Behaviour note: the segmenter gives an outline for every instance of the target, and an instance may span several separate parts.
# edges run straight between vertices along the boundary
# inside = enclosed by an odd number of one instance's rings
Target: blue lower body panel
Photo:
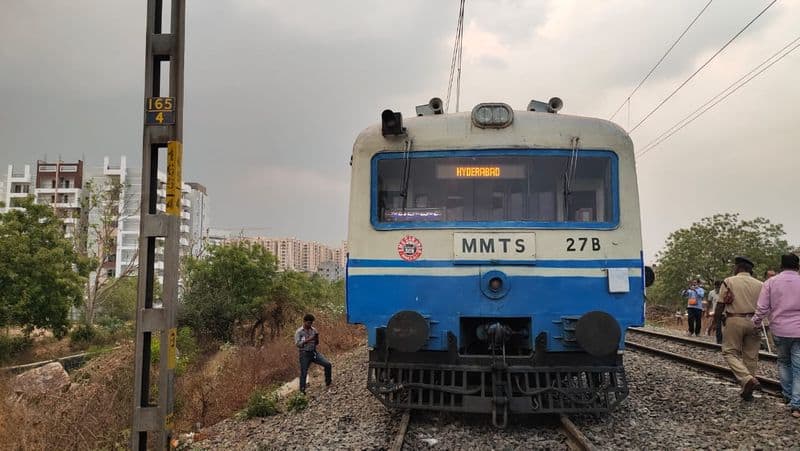
[[[642,286],[642,277],[629,277],[631,291],[626,293],[608,293],[608,279],[601,277],[528,276],[507,276],[507,293],[501,299],[491,299],[482,292],[480,275],[456,276],[421,275],[350,275],[347,279],[347,306],[348,322],[366,325],[369,336],[369,346],[374,347],[376,343],[376,329],[386,326],[391,316],[400,311],[409,310],[418,312],[429,321],[430,336],[423,350],[446,350],[448,332],[460,340],[461,319],[467,317],[530,318],[530,337],[535,337],[544,331],[548,337],[547,350],[553,352],[578,350],[565,339],[565,319],[576,319],[586,312],[603,311],[615,318],[623,332],[627,327],[643,325],[644,317],[644,294],[637,288]],[[623,349],[624,333],[618,346]]]

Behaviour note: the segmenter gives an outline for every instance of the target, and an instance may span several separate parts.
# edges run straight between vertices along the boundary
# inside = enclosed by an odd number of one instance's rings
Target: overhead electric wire
[[[637,129],[643,123],[657,111],[680,90],[723,51],[737,38],[745,31],[772,6],[778,1],[774,0],[763,9],[730,39],[695,71],[675,89],[629,131],[630,134]]]
[[[694,121],[755,78],[800,47],[800,35],[798,37],[761,63],[749,72],[730,85],[700,107],[679,121],[669,129],[658,137],[646,145],[636,156],[639,158],[646,154],[668,139],[676,133]],[[782,52],[784,53],[769,63],[769,61]],[[785,52],[784,51],[794,43],[794,47]],[[738,85],[738,83],[749,76],[748,78]]]
[[[460,111],[459,110],[460,104],[460,85],[462,65],[463,39],[463,21],[465,4],[465,0],[461,0],[461,16],[460,20],[461,24],[461,34],[460,41],[458,46],[457,67],[456,92],[456,112]]]
[[[451,59],[450,73],[449,78],[445,106],[446,106],[445,111],[449,112],[450,103],[453,81],[455,74],[456,68],[458,68],[458,77],[456,81],[457,85],[456,93],[457,99],[460,95],[460,85],[461,63],[461,51],[463,39],[463,23],[465,0],[461,0],[458,17],[456,34],[453,51]]]
[[[683,31],[646,75],[626,98],[617,109],[609,118],[610,121],[616,116],[626,103],[629,103],[631,98],[654,72],[679,42],[711,4],[713,0],[709,0],[708,2]]]
[[[685,122],[691,118],[697,113],[716,100],[752,74],[768,63],[800,40],[799,36],[756,66],[713,97],[697,108],[671,127],[652,140],[640,151],[639,155],[642,155],[665,140]],[[791,52],[790,50],[787,54]]]

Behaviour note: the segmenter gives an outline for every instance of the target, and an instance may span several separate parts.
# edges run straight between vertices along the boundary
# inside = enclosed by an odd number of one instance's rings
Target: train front
[[[602,120],[557,114],[548,104],[533,102],[527,111],[515,111],[501,103],[480,104],[470,112],[444,115],[435,108],[423,109],[422,116],[405,120],[397,113],[385,110],[380,124],[362,131],[353,148],[346,291],[348,322],[365,325],[368,332],[369,358],[368,388],[389,407],[491,413],[495,424],[503,427],[510,413],[605,412],[617,405],[628,393],[622,359],[625,328],[644,324],[644,288],[639,206],[632,144],[626,133],[614,124]]]

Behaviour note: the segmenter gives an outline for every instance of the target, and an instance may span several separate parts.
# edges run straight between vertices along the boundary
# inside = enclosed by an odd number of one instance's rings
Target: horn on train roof
[[[430,99],[429,103],[417,106],[416,105],[416,110],[417,116],[435,115],[444,114],[442,99],[435,97]]]
[[[557,97],[552,97],[547,103],[535,100],[531,100],[528,105],[527,110],[530,111],[556,113],[563,108],[564,103],[561,99]]]

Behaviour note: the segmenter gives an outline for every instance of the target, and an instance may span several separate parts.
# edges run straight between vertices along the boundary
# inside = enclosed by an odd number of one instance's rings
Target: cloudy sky
[[[388,106],[412,116],[414,106],[434,96],[445,97],[459,1],[354,1],[188,0],[186,65],[184,179],[207,185],[212,207],[212,225],[223,228],[265,228],[250,233],[311,239],[334,244],[345,238],[349,173],[348,160],[354,138]],[[2,0],[0,10],[0,165],[32,163],[38,158],[85,159],[90,166],[124,154],[134,164],[140,163],[145,13],[145,0]],[[504,101],[521,110],[531,98],[544,100],[557,95],[565,101],[564,113],[608,118],[707,1],[574,1],[468,0],[466,4],[461,105],[464,110],[482,101]],[[659,251],[668,232],[717,212],[739,212],[745,217],[763,216],[784,225],[791,243],[800,244],[800,214],[795,202],[800,146],[799,49],[638,161],[646,255]],[[800,1],[781,0],[630,136],[639,150],[683,117],[798,36]],[[716,0],[615,120],[628,130],[770,2]]]

